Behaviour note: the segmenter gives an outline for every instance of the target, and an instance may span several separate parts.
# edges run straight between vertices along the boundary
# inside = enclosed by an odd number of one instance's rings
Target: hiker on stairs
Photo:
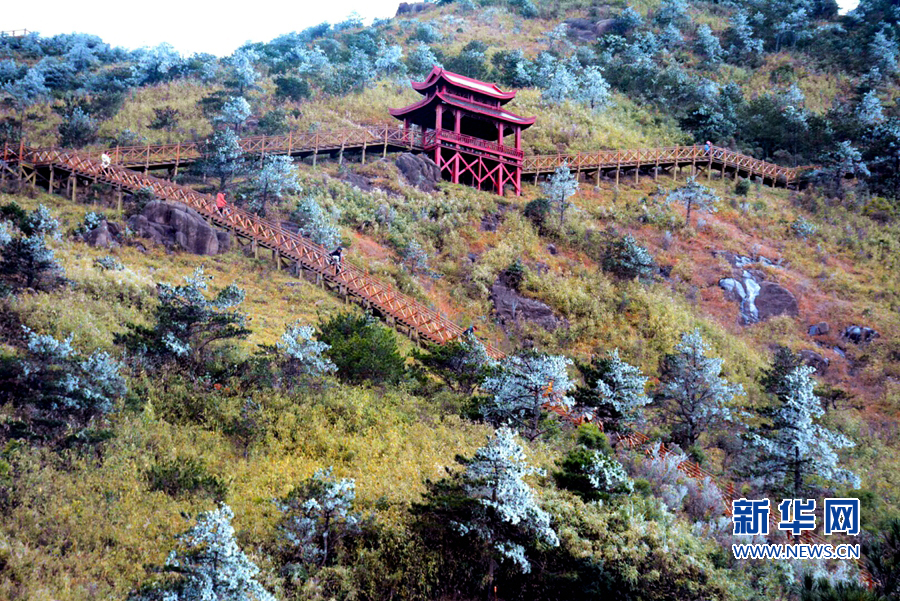
[[[342,269],[342,255],[343,249],[341,245],[338,245],[336,249],[332,251],[329,255],[329,262],[335,266],[335,274],[341,273]]]
[[[223,192],[219,192],[216,197],[216,207],[217,211],[224,216],[225,214],[225,210],[227,203],[225,196]]]
[[[108,154],[104,152],[101,156],[101,167],[104,169],[108,168],[111,164],[111,159]]]

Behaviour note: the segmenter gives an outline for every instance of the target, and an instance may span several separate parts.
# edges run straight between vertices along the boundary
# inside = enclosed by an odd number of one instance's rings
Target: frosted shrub
[[[669,204],[674,203],[680,204],[686,208],[686,221],[689,226],[692,209],[713,213],[718,211],[717,205],[719,198],[712,190],[698,183],[694,177],[689,177],[686,185],[678,188],[669,193],[665,198],[665,202]]]
[[[659,456],[660,443],[656,443],[650,450],[650,456],[639,461],[632,472],[636,478],[645,478],[650,484],[652,493],[664,502],[669,509],[674,511],[682,508],[684,500],[688,493],[686,482],[688,478],[678,469],[678,465],[686,459],[682,454],[670,453],[664,456]]]
[[[355,480],[346,478],[338,479],[332,475],[331,467],[317,471],[289,494],[285,499],[275,502],[282,513],[279,529],[283,540],[288,546],[286,553],[292,561],[308,566],[323,567],[333,560],[344,536],[358,531],[362,516],[352,510],[355,499]]]
[[[249,205],[250,210],[262,215],[266,214],[267,204],[271,202],[277,203],[282,201],[288,195],[298,193],[301,189],[296,168],[290,156],[267,156],[264,160],[263,168],[252,178],[250,191],[251,197]]]
[[[314,242],[328,249],[334,248],[340,242],[340,235],[338,227],[334,224],[334,218],[326,212],[314,197],[307,195],[299,199],[295,210],[292,216],[293,220],[299,225],[301,235],[309,238]]]
[[[645,279],[651,277],[656,267],[654,260],[647,249],[639,244],[631,234],[627,234],[620,239],[609,242],[603,257],[603,268],[608,271],[620,277],[628,279],[640,278]]]
[[[337,370],[336,366],[328,358],[322,355],[331,347],[327,344],[314,339],[314,327],[307,325],[302,325],[300,321],[290,324],[277,344],[278,349],[287,357],[286,371],[289,375],[318,377]]]
[[[49,209],[41,203],[38,208],[28,214],[24,221],[23,232],[30,236],[36,235],[41,236],[50,236],[56,239],[60,239],[59,222],[51,213]]]
[[[802,217],[800,217],[791,223],[791,231],[796,236],[803,239],[807,239],[815,234],[818,228],[814,224]]]
[[[196,525],[178,537],[179,547],[170,552],[162,570],[180,575],[175,585],[142,591],[131,596],[131,601],[276,601],[275,597],[263,588],[257,579],[260,569],[238,546],[231,522],[234,516],[229,506],[223,504],[217,509],[199,514]]]
[[[472,533],[488,543],[503,559],[513,562],[522,573],[531,572],[531,565],[525,554],[522,538],[539,541],[551,547],[559,546],[559,540],[550,523],[550,516],[538,504],[531,488],[523,478],[538,471],[527,463],[523,449],[516,441],[514,432],[507,428],[499,428],[486,446],[479,449],[469,463],[463,476],[464,489],[469,498],[476,500],[484,510],[475,514],[473,521],[455,524],[462,535]],[[510,530],[518,535],[510,538]]]
[[[510,424],[519,429],[527,439],[534,440],[545,431],[541,423],[545,405],[568,411],[571,406],[571,400],[566,394],[574,387],[566,369],[573,361],[562,356],[531,353],[507,356],[499,364],[494,373],[484,380],[482,388],[494,396],[482,408],[485,418],[495,424]]]
[[[94,265],[99,269],[103,270],[120,271],[125,269],[124,265],[115,258],[109,255],[105,255],[94,260]]]

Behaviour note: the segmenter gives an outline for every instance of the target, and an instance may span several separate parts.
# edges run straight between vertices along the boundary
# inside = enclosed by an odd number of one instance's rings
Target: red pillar
[[[515,128],[515,146],[516,150],[520,150],[521,148],[521,127],[517,126]]]
[[[435,140],[436,144],[435,153],[435,161],[440,167],[440,155],[441,147],[440,134],[442,127],[443,106],[440,102],[436,106],[435,129]]]
[[[455,112],[455,126],[454,131],[457,135],[461,133],[461,121],[462,111],[457,109],[453,112]]]
[[[502,122],[498,123],[498,136],[497,143],[501,145],[502,145],[503,141],[504,124]]]

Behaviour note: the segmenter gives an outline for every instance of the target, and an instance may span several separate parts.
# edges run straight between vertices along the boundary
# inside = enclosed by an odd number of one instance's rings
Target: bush
[[[279,77],[275,79],[276,89],[275,95],[277,98],[286,99],[293,101],[300,101],[310,97],[310,91],[309,84],[304,80],[293,77]]]
[[[639,245],[632,235],[628,234],[620,239],[611,241],[607,245],[603,259],[603,269],[621,278],[627,279],[640,278],[644,279],[651,277],[656,266],[654,261],[647,249]]]
[[[750,188],[750,180],[745,178],[739,178],[735,186],[735,194],[746,197],[748,195]]]
[[[613,458],[600,451],[580,447],[572,450],[567,455],[559,464],[561,470],[553,474],[557,485],[573,492],[586,501],[593,501],[607,498],[612,494],[633,492],[633,484],[621,464]]]
[[[156,463],[147,471],[147,477],[151,491],[161,491],[173,497],[179,497],[187,495],[201,495],[217,501],[224,501],[227,494],[227,485],[218,477],[209,473],[204,463],[198,459],[187,457],[178,457],[171,460]]]
[[[818,229],[814,224],[802,217],[800,217],[791,224],[791,231],[796,236],[803,239],[807,239],[815,234]]]
[[[527,203],[524,209],[524,215],[530,220],[540,233],[543,233],[547,218],[551,209],[551,205],[549,200],[545,198],[538,198]]]
[[[324,354],[336,365],[338,378],[346,382],[358,384],[368,381],[377,384],[396,384],[402,380],[406,372],[404,358],[400,355],[395,335],[393,331],[382,325],[370,316],[344,313],[320,323],[315,338],[330,347]]]

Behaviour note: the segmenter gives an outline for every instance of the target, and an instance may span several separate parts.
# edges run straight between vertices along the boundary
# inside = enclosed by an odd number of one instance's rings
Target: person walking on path
[[[216,208],[219,213],[223,215],[225,214],[225,210],[227,203],[225,196],[223,192],[219,192],[216,197]]]
[[[107,168],[111,165],[111,160],[108,154],[104,152],[101,156],[101,164],[102,168],[106,169]]]
[[[705,146],[705,155],[709,156],[711,152],[711,141],[706,141]]]
[[[342,255],[343,249],[341,245],[338,245],[336,249],[329,254],[330,261],[335,267],[335,273],[338,274],[342,271]]]

